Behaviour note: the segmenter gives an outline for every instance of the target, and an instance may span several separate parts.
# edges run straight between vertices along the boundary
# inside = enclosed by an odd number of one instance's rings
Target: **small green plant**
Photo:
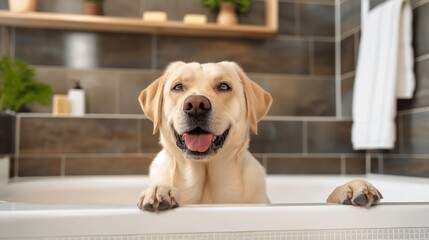
[[[3,57],[0,61],[0,110],[6,110],[8,109],[17,112],[21,111],[26,104],[35,103],[39,103],[43,105],[46,105],[53,93],[50,85],[38,81],[34,75],[34,69],[24,62],[20,60],[7,57]]]
[[[237,11],[241,13],[245,13],[249,11],[250,9],[251,4],[251,0],[202,0],[203,4],[204,5],[211,8],[215,10],[218,10],[221,3],[224,2],[230,2],[236,5],[237,9]]]

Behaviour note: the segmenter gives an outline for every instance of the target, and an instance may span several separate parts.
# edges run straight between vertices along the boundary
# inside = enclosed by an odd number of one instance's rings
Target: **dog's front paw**
[[[327,199],[327,203],[334,203],[352,205],[360,206],[368,208],[378,203],[383,197],[381,193],[370,183],[366,181],[360,180],[353,180],[343,185],[338,187],[331,193]]]
[[[152,186],[142,192],[139,198],[137,205],[140,209],[149,211],[153,211],[164,210],[179,207],[179,197],[178,193],[175,188],[169,186],[161,185]]]

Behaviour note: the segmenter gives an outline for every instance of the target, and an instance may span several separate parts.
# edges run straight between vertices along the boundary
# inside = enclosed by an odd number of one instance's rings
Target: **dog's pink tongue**
[[[209,148],[212,142],[214,135],[212,134],[201,134],[197,135],[193,134],[185,134],[183,135],[185,143],[188,149],[195,152],[206,152]]]

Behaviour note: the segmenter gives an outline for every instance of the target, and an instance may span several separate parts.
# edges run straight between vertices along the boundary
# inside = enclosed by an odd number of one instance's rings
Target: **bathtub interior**
[[[86,176],[84,177],[54,177],[32,178],[21,178],[0,188],[0,201],[51,204],[74,204],[97,205],[135,205],[140,192],[149,184],[148,176]],[[341,176],[299,175],[268,175],[267,180],[267,190],[271,203],[294,204],[320,204],[325,203],[326,198],[335,187],[353,179],[364,179],[369,181],[378,188],[385,198],[381,202],[429,202],[429,180],[420,178],[376,175]]]

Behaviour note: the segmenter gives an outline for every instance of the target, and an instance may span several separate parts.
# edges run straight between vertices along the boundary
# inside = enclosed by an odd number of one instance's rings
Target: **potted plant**
[[[20,112],[24,111],[28,104],[35,103],[39,103],[45,105],[48,103],[53,93],[50,85],[40,82],[34,77],[34,69],[24,62],[20,60],[7,57],[3,57],[0,61],[0,111],[7,111]]]
[[[227,25],[234,25],[238,23],[237,11],[239,13],[244,13],[249,11],[250,9],[251,4],[250,0],[202,0],[204,5],[213,9],[217,11],[219,11],[217,18],[217,22],[218,24]]]
[[[104,0],[82,0],[83,2],[83,11],[85,14],[92,15],[103,15],[103,5]]]
[[[35,0],[10,0],[8,1],[9,5],[9,9],[11,12],[20,13],[30,12],[35,11],[37,1]]]

